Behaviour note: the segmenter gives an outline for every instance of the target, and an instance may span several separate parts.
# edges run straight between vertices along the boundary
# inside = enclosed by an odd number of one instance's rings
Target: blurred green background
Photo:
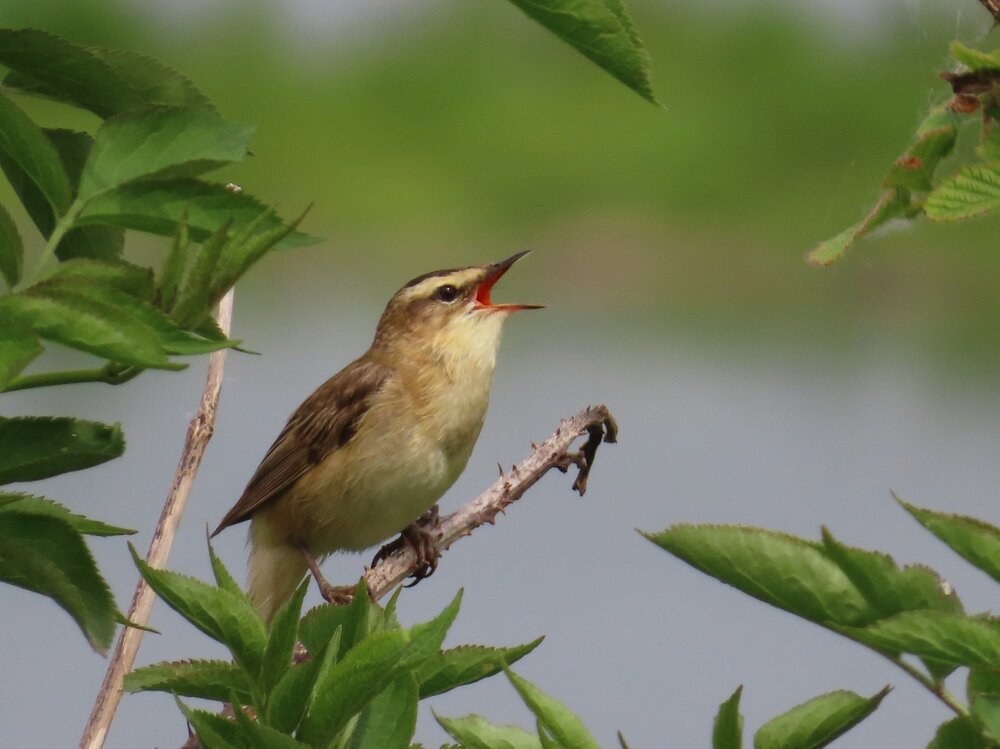
[[[835,269],[806,268],[802,252],[858,219],[877,195],[882,172],[906,144],[922,110],[948,92],[935,73],[947,67],[947,40],[957,37],[978,42],[988,29],[986,15],[972,0],[945,7],[912,3],[836,4],[811,11],[792,3],[695,4],[636,1],[630,6],[654,61],[654,86],[667,111],[648,105],[504,2],[355,3],[237,2],[199,4],[93,0],[71,3],[7,0],[0,12],[3,25],[34,25],[85,43],[124,47],[155,56],[189,75],[230,117],[258,124],[254,159],[225,176],[292,214],[313,202],[306,229],[330,240],[317,248],[275,259],[249,282],[294,286],[296,268],[367,279],[397,281],[434,266],[482,262],[526,246],[538,249],[526,287],[556,305],[560,296],[590,295],[602,319],[626,319],[636,336],[669,329],[697,340],[758,343],[763,337],[826,349],[855,341],[859,331],[888,337],[950,367],[974,372],[1000,351],[999,261],[989,221],[959,227],[922,225],[864,243]]]

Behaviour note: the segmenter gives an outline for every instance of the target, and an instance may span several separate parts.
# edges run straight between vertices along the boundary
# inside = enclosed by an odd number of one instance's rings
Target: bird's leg
[[[436,546],[434,532],[428,529],[437,526],[439,518],[439,509],[437,503],[419,518],[401,531],[400,536],[392,542],[381,547],[373,559],[371,566],[374,567],[408,545],[415,551],[417,564],[411,576],[415,579],[405,587],[411,587],[423,579],[433,574],[437,567],[440,554]]]
[[[353,600],[354,588],[350,586],[334,586],[330,584],[322,573],[315,558],[309,551],[304,544],[298,544],[297,548],[304,558],[309,569],[319,588],[321,594],[328,603],[340,605],[349,604]]]

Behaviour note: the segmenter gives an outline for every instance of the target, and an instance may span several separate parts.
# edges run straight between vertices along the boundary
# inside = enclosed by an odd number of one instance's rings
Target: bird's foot
[[[297,547],[304,558],[311,574],[315,580],[322,596],[329,603],[340,605],[345,605],[352,602],[354,594],[354,586],[335,586],[330,584],[320,570],[319,565],[312,553],[302,544]]]
[[[432,575],[437,567],[440,556],[433,530],[429,530],[437,525],[439,518],[439,506],[435,504],[416,521],[405,528],[397,539],[381,547],[373,559],[371,566],[374,567],[408,545],[414,550],[416,557],[416,567],[410,576],[414,580],[404,587],[412,587],[421,580]]]

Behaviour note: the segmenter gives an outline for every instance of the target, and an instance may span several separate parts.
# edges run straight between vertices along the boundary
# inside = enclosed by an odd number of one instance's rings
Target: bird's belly
[[[364,455],[336,452],[292,487],[281,501],[292,522],[292,542],[306,544],[314,555],[324,555],[339,550],[361,550],[372,546],[399,532],[431,507],[454,482],[464,468],[469,456],[468,451],[457,455],[449,454],[436,445],[428,445],[419,434],[377,452],[370,460]],[[345,463],[350,463],[351,471],[345,471]]]

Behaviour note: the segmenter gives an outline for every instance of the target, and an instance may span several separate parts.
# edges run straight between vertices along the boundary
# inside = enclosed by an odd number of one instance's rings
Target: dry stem
[[[565,472],[574,465],[580,469],[572,488],[583,495],[586,490],[587,479],[598,447],[602,441],[612,443],[616,441],[617,425],[607,408],[602,405],[585,409],[573,417],[562,421],[554,433],[542,444],[533,446],[532,453],[508,473],[501,472],[500,478],[478,497],[455,512],[426,527],[435,537],[435,545],[439,552],[446,550],[456,541],[486,523],[493,524],[497,515],[518,499],[553,467]],[[364,578],[373,599],[378,600],[406,579],[417,567],[416,553],[408,545],[365,572]],[[585,433],[589,437],[578,452],[568,452],[574,441]]]
[[[213,353],[210,358],[206,382],[198,412],[189,425],[181,457],[146,557],[147,564],[155,568],[162,568],[166,562],[197,471],[213,431],[222,379],[226,348]],[[99,693],[79,745],[80,749],[101,749],[121,699],[123,678],[132,668],[144,632],[141,628],[125,626],[122,630]],[[128,614],[129,621],[141,626],[148,623],[155,595],[141,578],[137,585]],[[217,318],[220,328],[228,336],[231,324],[233,293],[232,288],[220,302]]]

